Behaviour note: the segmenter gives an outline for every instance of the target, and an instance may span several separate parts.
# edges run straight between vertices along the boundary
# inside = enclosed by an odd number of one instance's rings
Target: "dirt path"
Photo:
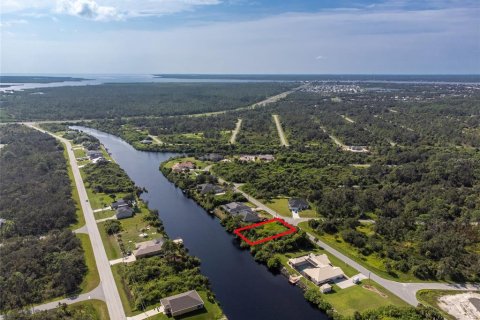
[[[282,146],[289,147],[289,144],[285,136],[285,134],[282,127],[280,122],[279,115],[273,115],[274,120],[276,125],[277,130],[281,143]]]
[[[242,119],[238,119],[236,126],[234,130],[230,139],[230,144],[235,144],[237,136],[240,130],[241,126],[243,120]]]

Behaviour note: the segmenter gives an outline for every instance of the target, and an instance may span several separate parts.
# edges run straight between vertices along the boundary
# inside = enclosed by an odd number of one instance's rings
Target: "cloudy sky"
[[[423,74],[480,73],[480,1],[476,0],[367,0],[79,0],[1,0],[1,73],[316,73],[339,74],[352,73]]]

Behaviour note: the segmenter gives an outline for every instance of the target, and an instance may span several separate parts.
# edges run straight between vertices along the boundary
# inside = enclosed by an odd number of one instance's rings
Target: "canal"
[[[89,128],[79,127],[71,127],[88,133],[98,138],[109,151],[114,159],[127,173],[137,186],[146,188],[149,192],[142,195],[142,199],[148,202],[149,208],[158,210],[168,235],[172,238],[182,238],[190,253],[201,259],[201,272],[209,278],[214,292],[226,316],[231,320],[327,319],[326,315],[312,306],[304,299],[302,290],[297,287],[290,285],[284,276],[271,274],[266,267],[255,262],[249,251],[240,249],[233,236],[226,232],[217,219],[207,214],[204,209],[187,197],[161,174],[158,164],[175,155],[170,153],[150,152],[139,151],[118,137]]]

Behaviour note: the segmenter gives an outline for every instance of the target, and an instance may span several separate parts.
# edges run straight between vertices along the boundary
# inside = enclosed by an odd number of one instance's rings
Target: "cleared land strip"
[[[241,126],[243,120],[242,119],[238,119],[236,126],[234,130],[230,139],[230,144],[235,144],[236,140],[236,138],[240,130]]]
[[[66,139],[59,137],[39,128],[33,123],[24,123],[28,126],[35,129],[49,134],[64,143],[69,159],[80,200],[81,207],[84,214],[87,228],[90,238],[96,263],[100,278],[102,288],[109,314],[110,319],[124,320],[126,317],[120,297],[104,247],[95,219],[93,211],[89,202],[86,190],[76,160],[71,143]]]
[[[280,122],[279,115],[273,115],[274,120],[276,125],[277,131],[282,145],[288,147],[289,145],[289,144],[285,136],[285,134],[282,127]]]

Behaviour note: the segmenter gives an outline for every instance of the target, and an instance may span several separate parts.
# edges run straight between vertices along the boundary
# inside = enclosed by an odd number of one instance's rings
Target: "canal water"
[[[71,127],[88,133],[98,138],[109,151],[114,159],[127,173],[137,186],[146,188],[149,192],[142,195],[142,199],[146,201],[151,209],[157,209],[164,224],[166,231],[171,238],[182,238],[190,253],[201,259],[201,272],[209,278],[214,292],[229,320],[266,320],[327,319],[326,315],[312,306],[304,299],[302,291],[297,287],[290,285],[284,276],[271,274],[265,266],[255,262],[249,251],[240,249],[232,236],[224,230],[217,219],[207,214],[205,210],[187,197],[161,174],[159,167],[160,163],[175,155],[170,153],[150,152],[139,151],[118,137],[89,128],[79,127]]]

